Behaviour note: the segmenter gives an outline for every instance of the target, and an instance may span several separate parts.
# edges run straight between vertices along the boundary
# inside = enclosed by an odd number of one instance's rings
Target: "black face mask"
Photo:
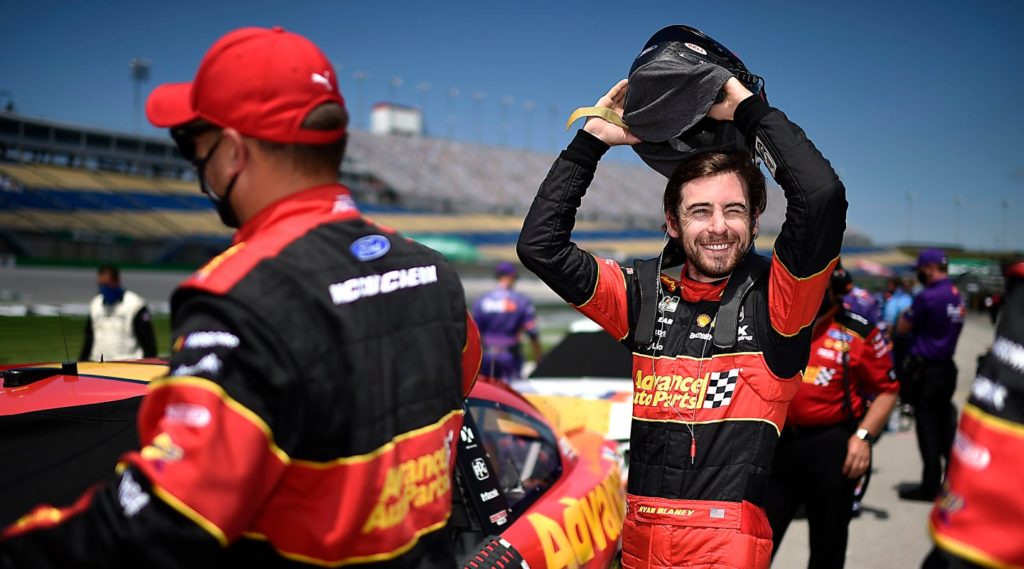
[[[205,175],[205,167],[214,154],[222,138],[218,138],[216,142],[212,145],[206,157],[201,159],[195,158],[192,162],[197,172],[201,190],[213,204],[223,224],[231,228],[238,228],[240,224],[239,220],[232,208],[229,199],[239,175],[235,174],[229,182],[223,197],[218,197],[211,187]]]

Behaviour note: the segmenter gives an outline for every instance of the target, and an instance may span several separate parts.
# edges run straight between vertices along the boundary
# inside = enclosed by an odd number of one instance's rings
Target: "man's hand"
[[[626,129],[615,125],[599,117],[588,117],[583,130],[593,135],[610,146],[623,145],[630,145],[640,143],[640,139],[633,135]],[[607,108],[619,116],[623,116],[625,96],[628,88],[628,79],[622,79],[611,90],[598,100],[595,106]]]
[[[722,89],[724,96],[724,100],[712,106],[707,115],[710,118],[722,121],[733,121],[735,111],[739,103],[754,95],[739,80],[734,77],[730,77],[724,85]]]
[[[870,445],[865,441],[853,434],[848,441],[848,450],[842,471],[844,475],[851,479],[856,479],[865,474],[870,464],[871,452]]]

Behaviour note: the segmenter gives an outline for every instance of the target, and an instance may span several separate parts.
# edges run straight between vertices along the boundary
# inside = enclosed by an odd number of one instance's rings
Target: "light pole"
[[[152,64],[150,60],[138,58],[134,58],[130,60],[129,65],[134,86],[134,129],[136,134],[139,134],[141,125],[141,84],[149,79]]]
[[[400,76],[396,76],[391,78],[389,82],[389,94],[390,102],[397,105],[397,98],[398,90],[403,84],[403,80]]]
[[[558,152],[558,143],[559,123],[558,123],[560,111],[558,105],[552,105],[548,107],[549,124],[548,126],[550,135],[550,139],[549,143],[551,148],[554,152]]]
[[[447,96],[447,116],[446,120],[447,124],[447,138],[450,140],[454,140],[455,136],[456,118],[456,106],[457,100],[460,95],[460,90],[456,87],[452,87],[448,89]]]
[[[1008,251],[1012,248],[1010,244],[1008,232],[1008,211],[1011,206],[1010,200],[1005,199],[1001,201],[1002,215],[1002,245],[1004,250]]]
[[[501,107],[500,127],[502,135],[501,145],[508,147],[510,126],[509,121],[509,110],[515,101],[513,97],[506,95],[500,99]]]
[[[906,195],[907,199],[907,241],[908,243],[912,242],[913,236],[913,204],[916,198],[916,192],[912,191],[907,191]]]
[[[356,83],[356,96],[358,100],[355,102],[356,112],[358,112],[361,118],[369,116],[365,114],[365,83],[369,76],[369,74],[365,71],[359,70],[354,72],[353,78]],[[368,124],[362,124],[364,129],[369,130]],[[353,120],[354,124],[357,121]]]
[[[431,92],[432,86],[430,82],[421,82],[416,85],[416,89],[418,96],[420,110],[422,119],[425,123],[427,111],[427,106],[430,90]]]
[[[482,143],[482,102],[486,96],[486,93],[482,91],[477,91],[473,93],[472,98],[474,102],[474,106],[475,134],[477,143]]]
[[[522,107],[525,117],[525,145],[528,150],[533,150],[533,129],[534,127],[533,112],[536,108],[536,104],[532,101],[525,101]]]
[[[964,195],[958,195],[954,197],[955,212],[954,221],[954,238],[957,245],[964,246],[960,239],[960,221],[962,208],[966,201]]]

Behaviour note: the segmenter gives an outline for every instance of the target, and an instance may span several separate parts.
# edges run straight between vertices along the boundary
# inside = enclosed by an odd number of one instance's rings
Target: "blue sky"
[[[561,129],[567,114],[577,106],[589,105],[625,73],[648,37],[665,25],[683,23],[700,28],[737,52],[752,71],[766,77],[769,100],[802,126],[845,179],[850,200],[849,223],[881,242],[960,243],[973,248],[1023,248],[1024,180],[1024,154],[1019,147],[1024,120],[1018,101],[1024,91],[1024,4],[1016,0],[862,2],[602,2],[409,2],[301,1],[195,2],[2,0],[0,10],[0,91],[8,91],[20,113],[129,131],[136,128],[128,60],[137,56],[154,62],[145,93],[161,82],[190,80],[205,50],[222,34],[236,27],[281,25],[312,38],[335,63],[357,127],[366,125],[366,112],[373,103],[386,100],[424,107],[428,129],[434,135],[553,152],[572,137]],[[142,122],[143,133],[165,135]],[[634,160],[626,150],[615,155],[619,160]],[[353,79],[358,70],[368,74],[363,82]],[[402,77],[401,87],[390,86],[393,77]]]

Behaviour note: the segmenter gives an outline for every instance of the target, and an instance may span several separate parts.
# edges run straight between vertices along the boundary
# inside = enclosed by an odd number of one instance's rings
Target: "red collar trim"
[[[687,275],[687,268],[685,264],[681,271],[679,283],[682,289],[682,299],[687,302],[712,301],[720,301],[722,297],[728,278],[709,283],[698,281],[691,278]]]
[[[310,188],[290,195],[269,205],[242,226],[236,234],[231,247],[207,263],[182,284],[180,288],[196,288],[223,295],[263,260],[274,256],[297,239],[319,225],[355,218],[361,216],[348,189],[339,183]]]
[[[298,217],[311,215],[340,214],[345,217],[352,217],[360,215],[348,189],[340,184],[328,184],[309,188],[288,195],[266,206],[240,228],[233,237],[233,245],[252,239],[258,232],[262,232]]]

